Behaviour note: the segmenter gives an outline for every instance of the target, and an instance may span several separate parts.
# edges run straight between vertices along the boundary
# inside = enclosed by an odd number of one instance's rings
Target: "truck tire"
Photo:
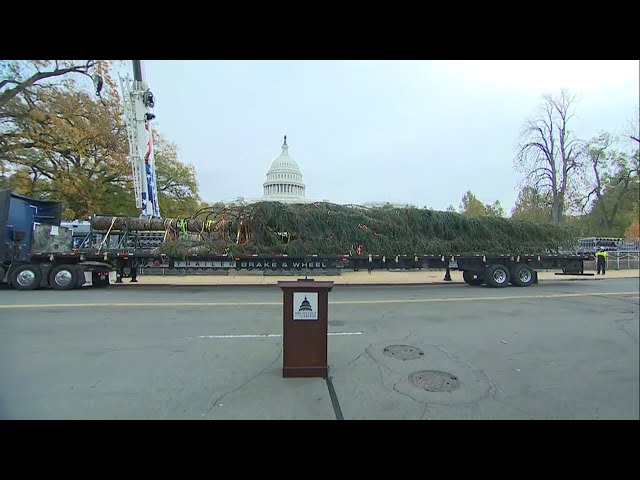
[[[56,290],[69,290],[74,289],[78,281],[78,270],[76,266],[72,265],[59,265],[53,269],[49,275],[49,283],[50,287]]]
[[[489,286],[495,288],[502,288],[506,287],[509,282],[510,278],[509,271],[507,267],[501,264],[494,264],[487,267],[485,272],[484,279],[485,283]]]
[[[464,282],[468,284],[468,285],[477,286],[481,285],[484,281],[482,274],[473,272],[472,271],[464,270],[463,273],[463,278]]]
[[[533,284],[535,280],[535,274],[533,268],[528,265],[524,264],[517,264],[511,268],[510,275],[510,280],[513,285],[519,287],[527,287]]]
[[[13,270],[11,277],[11,282],[14,288],[18,290],[35,290],[40,286],[42,275],[39,267],[30,265],[22,265]]]

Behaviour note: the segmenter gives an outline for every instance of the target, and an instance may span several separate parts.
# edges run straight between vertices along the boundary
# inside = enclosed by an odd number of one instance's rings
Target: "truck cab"
[[[112,266],[96,262],[85,262],[81,256],[73,252],[73,239],[71,230],[61,226],[62,204],[58,202],[32,198],[17,194],[8,189],[2,189],[0,193],[0,283],[8,283],[18,290],[32,290],[42,287],[49,287],[60,290],[67,290],[82,286],[87,282],[86,272],[90,274],[90,279],[96,278],[103,283],[107,279]]]

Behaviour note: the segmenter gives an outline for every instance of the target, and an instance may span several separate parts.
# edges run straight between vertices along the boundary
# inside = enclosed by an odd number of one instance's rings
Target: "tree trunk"
[[[197,233],[203,232],[203,221],[194,219],[182,220],[178,219],[146,218],[114,217],[108,216],[94,216],[92,220],[92,229],[106,231],[110,229],[114,230],[124,230],[128,229],[136,231],[164,231],[170,227],[179,231],[186,227],[186,232]]]
[[[553,201],[551,208],[551,217],[552,223],[556,223],[557,224],[561,223],[563,211],[564,210],[562,201],[558,199],[557,199]]]

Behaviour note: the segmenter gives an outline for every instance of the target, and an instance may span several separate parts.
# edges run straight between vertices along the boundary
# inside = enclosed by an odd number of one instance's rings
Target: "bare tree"
[[[25,68],[21,62],[15,61],[11,62],[7,61],[2,61],[0,68],[0,107],[4,106],[11,100],[20,94],[29,92],[32,87],[37,86],[42,86],[42,81],[71,74],[80,74],[88,76],[94,79],[88,72],[97,65],[96,60],[78,61],[48,60],[35,61],[27,62],[30,68]]]
[[[575,138],[568,125],[574,114],[573,107],[576,101],[576,96],[562,89],[559,97],[548,95],[543,96],[543,101],[540,107],[540,113],[536,118],[527,120],[522,135],[516,160],[516,165],[519,170],[525,173],[526,177],[523,183],[534,188],[543,195],[548,194],[551,200],[551,221],[560,224],[566,207],[566,200],[577,180],[580,172],[584,168],[583,141]]]

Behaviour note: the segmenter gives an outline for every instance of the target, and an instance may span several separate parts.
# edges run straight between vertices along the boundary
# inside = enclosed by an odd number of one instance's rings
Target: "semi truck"
[[[50,287],[57,290],[67,290],[83,286],[88,283],[98,286],[109,285],[109,274],[113,269],[109,262],[101,261],[104,257],[78,255],[72,248],[72,230],[61,226],[62,203],[31,198],[14,193],[8,189],[0,190],[0,283],[7,283],[20,290],[30,290],[42,287]]]
[[[560,270],[563,274],[584,275],[584,261],[592,259],[590,255],[539,253],[520,255],[503,254],[467,255],[442,254],[430,255],[402,255],[364,254],[324,255],[320,252],[302,256],[272,255],[183,255],[174,258],[157,252],[166,232],[141,232],[125,229],[96,230],[90,227],[88,233],[61,226],[62,204],[55,202],[33,199],[4,190],[0,192],[0,281],[20,290],[33,290],[44,286],[63,291],[88,285],[99,287],[110,285],[112,276],[118,284],[127,278],[136,283],[139,269],[177,269],[189,271],[244,270],[269,270],[273,272],[304,272],[346,270],[362,270],[401,269],[405,270],[440,269],[445,270],[445,280],[450,280],[450,270],[462,271],[466,284],[503,288],[510,284],[519,287],[527,287],[537,283],[537,270],[544,269]]]

